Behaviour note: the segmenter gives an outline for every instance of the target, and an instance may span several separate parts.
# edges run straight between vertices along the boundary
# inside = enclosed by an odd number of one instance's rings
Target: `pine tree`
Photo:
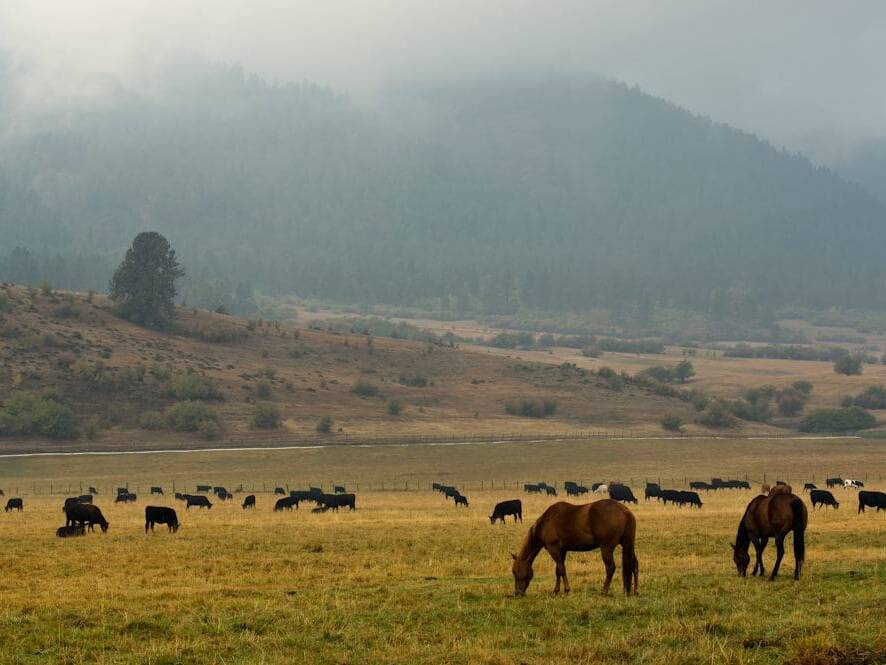
[[[117,302],[120,316],[137,324],[155,328],[166,328],[175,316],[174,303],[177,292],[174,282],[185,274],[177,260],[174,251],[165,237],[155,232],[144,232],[136,236],[123,261],[116,270],[110,284],[110,296]]]

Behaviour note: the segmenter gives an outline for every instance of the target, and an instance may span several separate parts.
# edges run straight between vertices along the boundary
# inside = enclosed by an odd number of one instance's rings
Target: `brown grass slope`
[[[0,394],[5,401],[14,391],[57,391],[73,406],[82,430],[87,422],[98,423],[98,435],[91,441],[64,442],[0,440],[4,450],[64,448],[173,447],[204,443],[199,434],[141,430],[138,422],[146,411],[161,410],[176,402],[168,393],[168,374],[187,371],[205,376],[222,391],[223,400],[208,403],[219,412],[223,425],[218,445],[282,443],[299,435],[314,435],[318,419],[327,414],[335,420],[331,441],[355,437],[536,433],[547,434],[588,429],[662,434],[659,422],[666,413],[680,414],[688,423],[695,417],[691,405],[631,388],[616,392],[582,370],[414,342],[328,333],[179,307],[177,333],[158,333],[118,319],[105,296],[39,291],[13,286],[2,287],[7,300],[0,326],[0,354],[3,360]],[[273,430],[255,430],[251,420],[263,381],[271,388],[271,398],[284,418],[283,427]],[[525,398],[556,401],[557,414],[544,420],[506,415],[504,403]],[[397,381],[402,374],[422,374],[429,382],[426,387],[410,387]],[[362,397],[351,390],[360,379],[378,387],[377,397]],[[400,400],[405,408],[400,416],[389,416],[385,404],[390,399]]]

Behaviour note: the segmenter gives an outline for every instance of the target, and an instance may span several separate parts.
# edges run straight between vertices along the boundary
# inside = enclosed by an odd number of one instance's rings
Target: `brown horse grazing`
[[[608,592],[616,567],[613,555],[616,545],[622,545],[623,578],[625,593],[631,594],[631,579],[633,575],[635,594],[638,587],[638,561],[634,550],[636,527],[636,521],[631,511],[619,502],[611,499],[604,499],[589,504],[577,505],[561,502],[551,505],[532,525],[518,555],[512,554],[516,596],[524,595],[533,576],[532,565],[541,548],[546,549],[556,564],[556,581],[554,593],[559,593],[562,578],[565,594],[571,590],[564,565],[568,551],[589,551],[600,548],[607,575],[602,592]]]
[[[750,562],[749,546],[752,542],[756,551],[756,560],[752,575],[764,576],[763,553],[770,537],[775,537],[778,555],[769,580],[775,580],[784,554],[784,540],[789,532],[793,532],[795,563],[794,580],[799,579],[805,555],[805,532],[808,518],[806,506],[800,498],[792,494],[776,492],[767,496],[761,495],[754,498],[749,504],[739,524],[734,547],[734,559],[739,575],[744,577]]]

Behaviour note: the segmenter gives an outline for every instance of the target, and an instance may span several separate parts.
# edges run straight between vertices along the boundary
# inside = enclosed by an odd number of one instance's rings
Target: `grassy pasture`
[[[472,507],[460,510],[430,491],[360,491],[354,514],[272,513],[273,495],[259,494],[257,511],[248,513],[229,502],[204,512],[180,510],[180,533],[143,534],[144,496],[134,505],[114,506],[105,492],[97,501],[111,523],[110,532],[66,541],[54,538],[63,496],[24,492],[25,513],[0,513],[0,663],[700,663],[876,663],[886,655],[883,619],[886,608],[886,517],[881,513],[854,514],[855,492],[835,490],[841,509],[811,512],[805,578],[794,583],[791,547],[776,583],[736,577],[729,547],[739,517],[752,492],[707,493],[702,511],[642,502],[632,509],[637,517],[640,596],[600,595],[603,572],[598,553],[572,554],[567,562],[574,591],[569,597],[552,597],[553,563],[542,553],[527,598],[513,599],[509,552],[517,549],[531,521],[552,501],[507,490],[467,491]],[[799,478],[831,471],[886,479],[884,445],[876,441],[713,441],[567,442],[563,443],[52,458],[0,459],[0,487],[42,488],[50,479],[112,487],[117,482],[146,483],[310,480],[451,480],[470,484],[485,478],[563,480],[572,477],[596,478],[760,473],[760,455]],[[486,516],[496,500],[522,497],[526,523],[490,526]],[[169,497],[149,501],[157,505],[175,505]]]

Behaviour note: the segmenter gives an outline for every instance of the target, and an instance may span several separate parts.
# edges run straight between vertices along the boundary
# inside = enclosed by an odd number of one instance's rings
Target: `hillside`
[[[190,274],[182,289],[189,303],[209,308],[254,289],[273,294],[289,293],[342,302],[423,305],[454,312],[505,313],[527,308],[554,310],[658,304],[691,308],[733,320],[767,319],[776,305],[886,307],[885,268],[878,251],[886,239],[886,208],[862,188],[743,133],[611,80],[501,77],[440,84],[404,85],[382,94],[372,110],[316,85],[273,85],[236,69],[189,63],[158,77],[150,94],[122,86],[98,109],[60,112],[22,122],[0,111],[0,132],[6,138],[0,161],[0,278],[29,284],[44,278],[66,288],[103,290],[119,256],[137,232],[150,228],[169,237]]]
[[[196,395],[219,416],[220,430],[212,432],[212,445],[280,443],[308,436],[326,442],[383,437],[452,436],[561,433],[582,430],[604,430],[662,434],[660,419],[667,413],[680,414],[689,424],[696,416],[691,404],[653,394],[634,385],[617,386],[592,372],[569,365],[560,366],[434,344],[310,330],[181,308],[177,334],[157,333],[115,318],[104,296],[42,291],[6,285],[2,289],[2,391],[4,408],[23,394],[45,395],[72,408],[79,437],[71,441],[8,435],[0,440],[2,450],[146,448],[209,445],[201,432],[176,432],[168,425],[156,422],[157,414]],[[545,418],[513,416],[505,412],[506,403],[525,399],[554,402],[557,412]],[[251,424],[257,403],[274,403],[284,419],[280,428],[260,429]],[[331,434],[317,434],[317,422],[326,414],[335,420]],[[360,396],[353,389],[361,381],[378,389],[375,396]],[[401,402],[402,414],[390,415],[387,405],[392,399]],[[744,424],[735,432],[766,431],[767,427]],[[706,431],[690,423],[687,432]]]

